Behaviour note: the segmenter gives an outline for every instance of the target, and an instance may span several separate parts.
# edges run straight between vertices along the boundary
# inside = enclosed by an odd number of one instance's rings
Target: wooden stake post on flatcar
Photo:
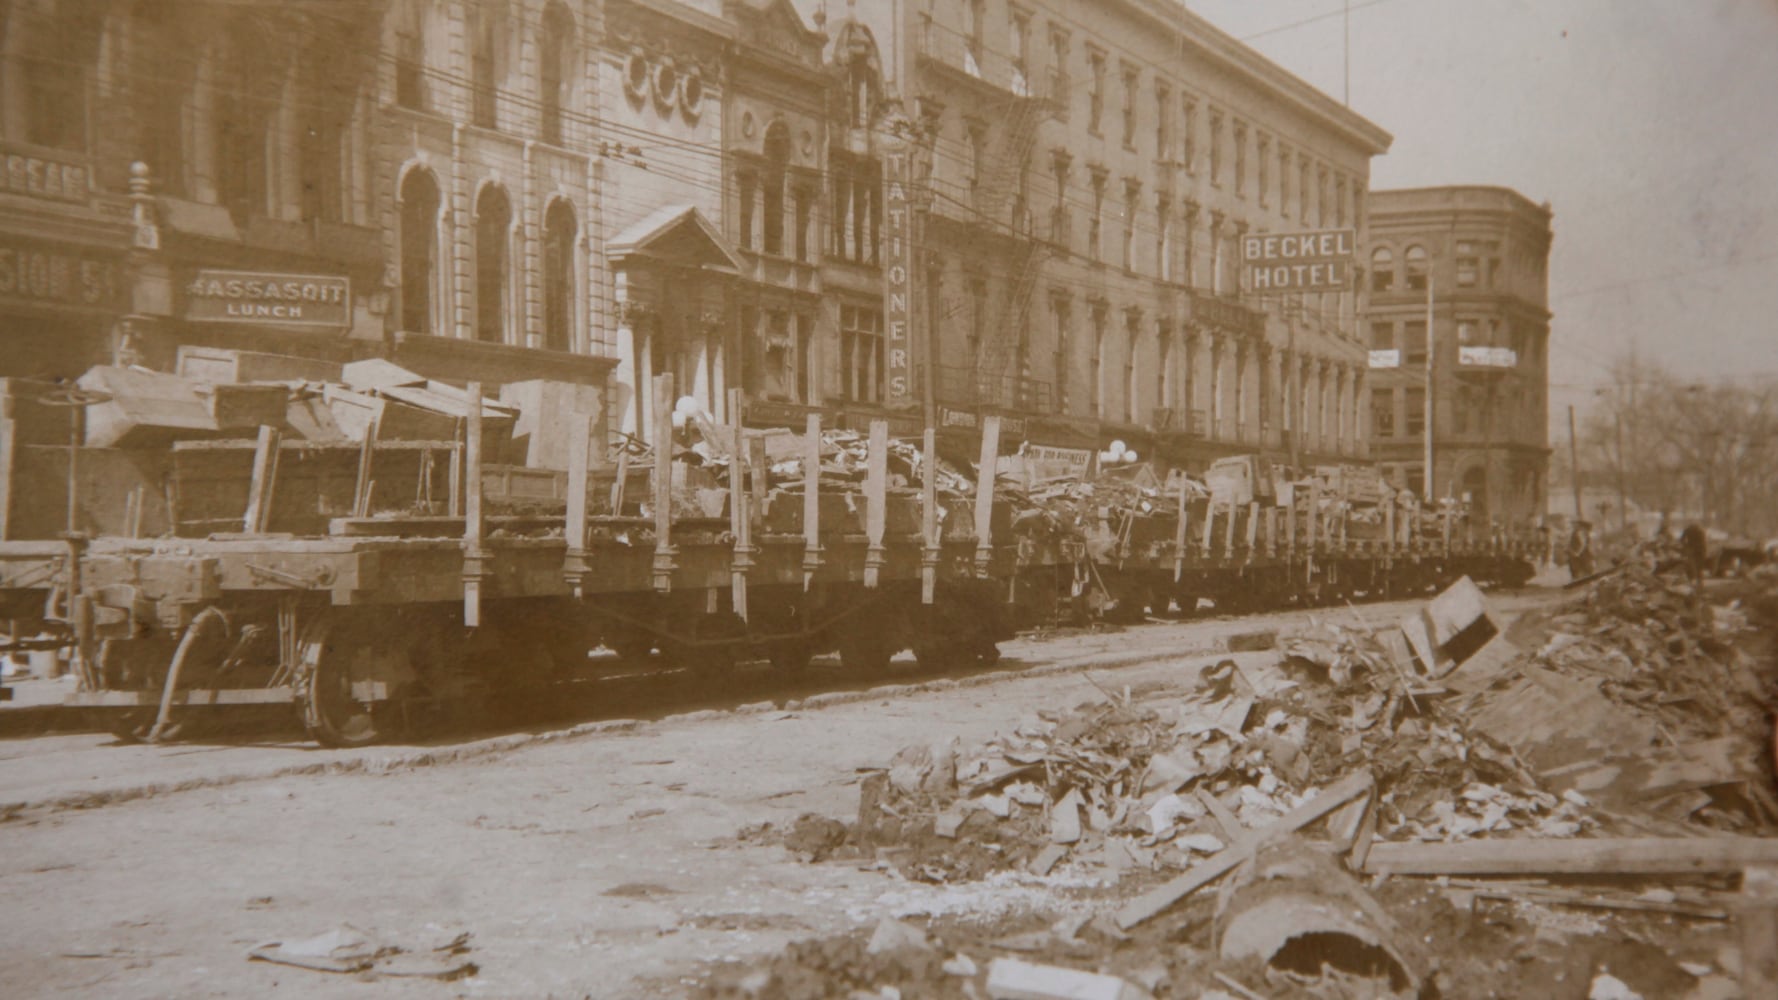
[[[823,549],[820,532],[820,492],[819,487],[821,456],[821,419],[818,413],[807,414],[804,465],[803,523],[805,544],[802,568],[805,592],[810,589],[821,566]]]
[[[583,581],[588,569],[585,550],[588,509],[589,453],[592,417],[576,417],[570,426],[567,493],[564,526],[565,551],[564,558],[564,579],[576,599],[583,597]]]
[[[483,543],[484,529],[483,506],[483,424],[481,382],[471,380],[466,387],[468,406],[465,457],[465,524],[463,540],[464,557],[462,581],[463,587],[463,618],[465,626],[473,628],[481,625],[481,586],[486,574],[487,555]],[[375,432],[374,425],[367,433],[367,438]]]
[[[671,541],[672,511],[673,443],[672,410],[675,402],[673,374],[656,375],[654,382],[653,430],[655,459],[651,487],[656,539],[652,569],[653,589],[664,594],[671,590],[676,553]]]
[[[880,582],[880,572],[886,560],[884,537],[886,526],[887,455],[888,425],[885,420],[873,420],[870,425],[867,459],[866,496],[866,531],[867,547],[863,572],[863,586],[868,589],[876,589]]]
[[[733,612],[743,621],[748,620],[748,575],[753,565],[754,548],[751,544],[751,496],[747,482],[748,449],[742,417],[745,400],[744,391],[732,388],[729,392],[729,407],[732,420],[733,445],[729,466],[731,533],[734,539],[731,566],[731,596]],[[756,480],[764,478],[765,470],[757,467],[752,470]]]
[[[1001,421],[999,415],[988,415],[983,422],[982,441],[978,467],[977,486],[974,509],[976,542],[975,571],[978,578],[989,578],[992,557],[992,509],[998,459],[999,434]]]

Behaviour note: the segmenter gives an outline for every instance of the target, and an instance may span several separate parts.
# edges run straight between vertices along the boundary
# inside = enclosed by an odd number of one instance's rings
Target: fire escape
[[[990,124],[988,153],[978,165],[974,191],[964,224],[973,228],[1005,267],[1004,293],[993,306],[970,370],[941,371],[941,396],[976,405],[1031,411],[1047,410],[1051,404],[1051,384],[1009,370],[1031,312],[1032,301],[1045,264],[1056,252],[1055,244],[1039,235],[1032,224],[1030,206],[1016,199],[1024,188],[1022,175],[1046,123],[1057,116],[1057,106],[1049,94],[1039,94],[1024,66],[968,42],[937,33],[922,41],[921,67],[936,79],[971,96],[971,103]]]

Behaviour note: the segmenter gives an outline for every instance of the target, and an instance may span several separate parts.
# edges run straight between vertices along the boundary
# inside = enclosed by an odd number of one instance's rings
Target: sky
[[[1391,151],[1373,161],[1372,189],[1470,183],[1508,186],[1554,210],[1551,269],[1551,426],[1565,425],[1567,404],[1584,410],[1608,380],[1611,361],[1634,351],[1640,361],[1687,379],[1778,377],[1778,0],[1350,0],[1350,106],[1395,135]],[[1186,0],[1187,7],[1336,99],[1345,97],[1342,0]]]

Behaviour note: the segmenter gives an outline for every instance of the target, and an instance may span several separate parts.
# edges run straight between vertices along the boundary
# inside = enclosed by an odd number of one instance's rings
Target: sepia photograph
[[[0,0],[0,997],[649,1000],[1778,1000],[1778,0]]]

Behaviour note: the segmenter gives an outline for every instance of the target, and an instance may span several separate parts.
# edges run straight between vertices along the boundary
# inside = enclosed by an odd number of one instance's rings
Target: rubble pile
[[[1055,912],[977,926],[930,923],[922,938],[927,958],[882,976],[883,959],[848,961],[831,944],[810,943],[747,972],[761,993],[724,974],[710,995],[764,996],[805,974],[819,954],[831,996],[1073,996],[1070,975],[1100,975],[1094,996],[1740,996],[1743,964],[1731,917],[1747,912],[1757,872],[1778,861],[1775,827],[1767,717],[1778,576],[1751,581],[1743,594],[1713,600],[1686,583],[1629,567],[1552,611],[1499,631],[1427,619],[1382,627],[1338,614],[1277,637],[1277,653],[1218,661],[1187,684],[1112,691],[1068,710],[1046,712],[982,746],[912,746],[865,781],[857,822],[821,836],[933,892],[966,892],[986,878],[1052,888]],[[1034,982],[997,986],[987,970],[1010,959]]]

